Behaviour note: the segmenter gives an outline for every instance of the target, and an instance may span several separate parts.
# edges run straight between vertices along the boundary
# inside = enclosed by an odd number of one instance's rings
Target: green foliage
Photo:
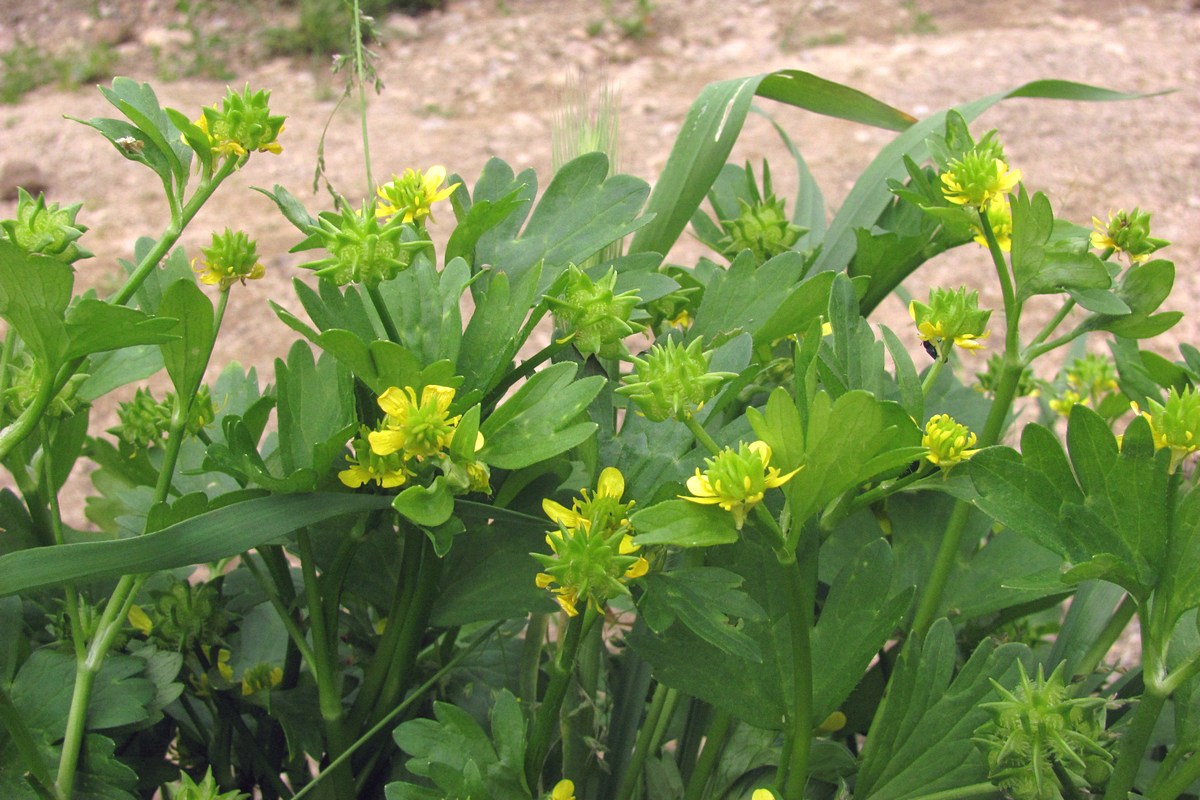
[[[322,249],[290,312],[278,297],[273,311],[296,336],[265,385],[252,370],[209,362],[243,281],[263,271],[245,236],[216,234],[197,278],[178,238],[231,173],[281,146],[267,91],[234,91],[199,115],[162,108],[151,86],[120,78],[102,92],[121,116],[85,122],[160,182],[171,221],[159,237],[138,240],[122,287],[107,299],[73,290],[86,232],[71,206],[25,195],[0,242],[0,458],[7,487],[0,494],[0,795],[125,800],[165,790],[177,798],[646,798],[929,798],[1055,795],[1178,797],[1196,777],[1196,608],[1200,606],[1200,494],[1189,458],[1200,449],[1200,351],[1184,345],[1178,362],[1138,348],[1179,319],[1163,310],[1175,276],[1141,210],[1093,236],[1016,183],[996,131],[975,139],[967,123],[1005,97],[1116,100],[1126,95],[1051,80],[992,95],[921,121],[850,88],[796,70],[712,84],[701,93],[654,188],[591,151],[564,162],[548,182],[492,158],[472,184],[435,166],[389,183],[383,211],[339,197],[314,215],[282,185],[265,192],[299,233],[294,251]],[[771,171],[725,164],[755,96],[897,132],[826,226],[824,197],[794,141],[776,124],[801,186],[791,206],[774,194]],[[933,256],[974,241],[991,255],[1003,313],[991,314],[968,290],[931,286],[908,331],[876,327],[864,316]],[[1038,385],[1059,392],[1045,410],[1070,414],[1063,443],[1053,428],[1025,424],[1018,449],[999,445],[1019,395]],[[1079,358],[1056,383],[1030,377],[1038,358],[1093,333],[1108,337],[1114,362]],[[1103,659],[1135,613],[1142,628],[1142,671],[1114,678]],[[90,532],[66,524],[67,477],[91,467]],[[665,263],[687,222],[726,262]],[[125,387],[120,429],[93,432],[87,404]],[[979,392],[956,351],[985,343],[997,351]],[[1015,324],[1033,297],[1059,306],[1031,339]],[[432,206],[447,199],[457,221],[434,237]],[[173,389],[161,403],[141,384],[153,378]],[[1057,732],[1030,733],[1043,711]]]

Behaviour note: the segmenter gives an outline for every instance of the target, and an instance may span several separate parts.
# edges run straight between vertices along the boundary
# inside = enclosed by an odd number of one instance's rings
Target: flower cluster
[[[247,280],[261,279],[265,273],[265,267],[258,261],[257,244],[242,231],[234,232],[227,228],[222,234],[213,233],[210,246],[201,249],[202,257],[200,266],[196,267],[193,262],[193,269],[197,272],[199,281],[207,285],[217,285],[222,292],[227,291],[235,283],[240,281],[244,285]]]
[[[1146,419],[1150,425],[1156,450],[1166,448],[1171,450],[1170,472],[1174,473],[1184,458],[1200,449],[1200,395],[1190,386],[1182,392],[1173,387],[1169,390],[1166,404],[1161,404],[1152,399],[1148,399],[1148,410],[1142,411],[1136,403],[1132,404],[1134,411]]]
[[[581,600],[599,610],[612,598],[629,592],[625,582],[646,575],[650,565],[644,557],[635,555],[640,548],[632,542],[633,530],[627,516],[634,501],[622,502],[624,478],[617,468],[607,467],[600,473],[595,493],[583,490],[579,498],[574,499],[570,509],[550,499],[543,499],[543,510],[559,527],[545,538],[554,555],[530,554],[541,563],[545,571],[536,576],[536,586],[552,592],[561,608],[570,616],[578,615]]]
[[[285,117],[272,115],[268,106],[270,92],[263,90],[252,93],[248,86],[240,93],[229,89],[219,109],[215,106],[202,109],[202,114],[194,123],[207,139],[211,152],[222,157],[243,157],[252,151],[278,153],[283,150],[277,139],[283,128]]]
[[[957,422],[948,414],[936,414],[927,422],[921,445],[927,449],[926,458],[932,463],[947,471],[951,468],[974,455],[978,450],[971,449],[977,441],[977,436],[965,426]]]
[[[47,367],[41,359],[36,358],[27,350],[17,350],[8,366],[8,385],[0,391],[0,416],[16,417],[36,399],[45,380],[54,380],[53,373],[47,374]],[[76,413],[89,404],[79,395],[79,389],[89,376],[81,373],[71,377],[46,408],[46,415],[50,417],[67,417]]]
[[[314,270],[318,276],[339,285],[358,283],[373,286],[392,278],[412,264],[412,250],[428,246],[427,240],[418,238],[411,228],[404,225],[400,217],[393,217],[385,223],[379,219],[373,207],[365,205],[357,210],[344,203],[340,212],[321,212],[316,224],[305,227],[310,237],[296,249],[322,246],[328,253],[328,257],[304,263],[300,267]]]
[[[375,431],[363,425],[353,443],[354,455],[346,457],[350,466],[338,474],[343,484],[356,489],[372,481],[384,488],[398,488],[435,465],[445,474],[452,488],[464,493],[470,491],[489,492],[490,473],[485,463],[474,458],[460,463],[448,452],[457,432],[461,415],[451,416],[450,409],[455,397],[455,389],[430,383],[423,387],[419,396],[413,387],[390,387],[376,400],[384,415]],[[477,433],[472,451],[478,451],[483,445],[483,436]]]
[[[915,300],[910,303],[909,314],[917,325],[919,338],[933,348],[938,358],[947,358],[950,347],[955,345],[973,352],[983,347],[981,340],[988,336],[987,325],[991,311],[978,309],[978,292],[961,287],[955,290],[939,288],[931,289],[928,304]]]
[[[156,401],[148,390],[139,388],[130,401],[118,404],[119,426],[109,431],[119,436],[123,443],[135,448],[148,448],[160,443],[169,430],[175,401],[174,393],[169,393],[160,401]],[[205,385],[201,385],[189,406],[188,418],[184,427],[184,434],[195,436],[215,419],[216,412],[209,388]]]
[[[1091,244],[1095,249],[1126,253],[1132,264],[1145,263],[1153,253],[1169,244],[1166,240],[1150,237],[1150,213],[1141,211],[1135,207],[1131,213],[1121,209],[1116,214],[1110,213],[1107,224],[1096,217],[1091,218],[1095,229],[1090,238]]]
[[[441,189],[446,177],[445,167],[436,164],[423,174],[420,170],[406,169],[402,178],[393,174],[393,180],[376,188],[379,202],[375,210],[376,216],[382,218],[397,218],[404,223],[420,223],[426,216],[433,223],[432,210],[433,204],[449,197],[461,184],[456,183]]]
[[[557,297],[547,297],[546,301],[553,312],[557,329],[572,339],[579,352],[585,356],[596,354],[604,358],[617,358],[628,355],[623,340],[640,329],[639,325],[630,322],[630,316],[640,301],[637,291],[614,293],[617,277],[615,270],[611,269],[597,282],[576,266],[570,264],[565,280],[565,287]]]
[[[739,198],[740,213],[736,219],[720,221],[726,235],[718,242],[723,254],[732,259],[744,250],[750,250],[756,260],[760,264],[791,249],[807,230],[792,223],[785,211],[785,202],[769,194],[765,199],[751,204]]]
[[[0,221],[0,229],[8,240],[27,253],[47,255],[68,263],[84,258],[91,257],[91,253],[79,247],[77,241],[88,228],[75,221],[82,204],[62,208],[56,203],[47,203],[44,194],[33,197],[22,188],[18,188],[18,200],[15,219]]]
[[[749,444],[741,443],[737,450],[727,447],[715,456],[705,460],[706,470],[697,468],[694,475],[687,480],[687,487],[691,495],[681,498],[699,504],[715,504],[732,514],[737,530],[741,529],[750,510],[763,499],[766,490],[782,486],[800,471],[799,467],[783,475],[778,467],[771,466],[772,450],[765,442],[756,441]]]
[[[996,199],[1003,200],[1021,179],[1021,170],[1010,170],[999,145],[988,138],[961,156],[949,162],[941,177],[944,199],[953,204],[971,206],[979,210],[987,208]]]
[[[1039,665],[1036,679],[1030,679],[1022,663],[1018,662],[1021,677],[1018,684],[1011,692],[993,680],[992,684],[1002,700],[980,704],[993,718],[976,731],[975,742],[987,758],[990,780],[1017,800],[1039,800],[1063,797],[1063,779],[1071,781],[1073,793],[1103,785],[1111,773],[1112,754],[1106,747],[1110,740],[1104,726],[1106,699],[1097,697],[1071,697],[1064,683],[1062,662],[1047,679]]]
[[[235,790],[222,793],[212,774],[212,767],[208,766],[204,777],[199,784],[195,783],[186,772],[180,772],[180,785],[173,793],[172,800],[246,800],[251,795]]]
[[[1060,396],[1048,401],[1051,409],[1064,416],[1068,416],[1072,407],[1077,404],[1087,405],[1097,409],[1105,399],[1119,391],[1116,369],[1111,360],[1099,354],[1088,354],[1082,358],[1076,359],[1066,371],[1066,388]]]
[[[672,339],[663,344],[656,344],[641,357],[633,357],[634,372],[623,379],[626,385],[618,388],[617,392],[630,398],[636,405],[639,412],[649,420],[660,421],[670,418],[683,421],[715,394],[722,384],[736,374],[728,372],[709,372],[709,362],[712,352],[702,351],[702,341],[698,338],[685,347]]]

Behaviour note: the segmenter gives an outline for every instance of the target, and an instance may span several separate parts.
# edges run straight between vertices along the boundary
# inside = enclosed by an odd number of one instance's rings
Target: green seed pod
[[[77,241],[88,228],[76,222],[76,217],[82,206],[78,204],[63,209],[56,203],[47,203],[44,194],[39,194],[36,199],[19,187],[16,219],[0,221],[0,225],[9,240],[27,253],[47,255],[67,263],[90,257],[91,253],[78,246]]]
[[[195,122],[209,137],[213,151],[219,155],[242,157],[253,151],[279,153],[283,149],[276,139],[283,128],[285,117],[272,115],[269,108],[270,91],[263,90],[252,93],[248,86],[240,93],[228,89],[220,109],[213,107],[203,108],[201,117]]]
[[[736,374],[728,372],[708,372],[711,351],[703,352],[700,338],[685,347],[670,339],[664,344],[656,344],[641,357],[633,357],[634,372],[622,379],[627,383],[616,391],[630,398],[636,405],[639,412],[652,421],[661,421],[672,418],[682,421],[715,395],[721,386]]]
[[[598,281],[593,281],[584,271],[570,264],[565,287],[559,296],[545,298],[555,317],[556,328],[565,336],[573,337],[573,342],[580,353],[585,356],[596,354],[604,358],[618,358],[629,354],[622,340],[640,330],[641,326],[630,322],[630,316],[641,300],[636,290],[615,294],[616,272],[610,268],[607,274]]]
[[[731,259],[744,250],[750,250],[760,265],[768,260],[789,250],[807,230],[792,223],[786,214],[784,201],[769,194],[765,199],[753,204],[739,199],[740,212],[738,218],[731,220],[721,220],[721,224],[727,235],[719,241],[723,254]]]
[[[411,265],[414,249],[428,246],[428,240],[418,239],[411,226],[405,226],[400,216],[395,216],[385,223],[379,219],[373,206],[366,205],[358,211],[344,204],[340,213],[324,212],[319,215],[318,224],[308,228],[309,238],[303,245],[324,247],[329,257],[301,264],[302,268],[313,269],[318,276],[340,286],[352,283],[374,286],[391,279]]]

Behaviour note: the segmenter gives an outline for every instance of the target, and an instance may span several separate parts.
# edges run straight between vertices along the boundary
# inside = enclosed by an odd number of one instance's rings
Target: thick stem
[[[1080,659],[1075,671],[1075,677],[1090,675],[1101,662],[1128,625],[1137,608],[1137,603],[1132,596],[1126,594],[1103,629]],[[1078,684],[1082,692],[1085,683]]]
[[[340,678],[341,674],[337,664],[336,643],[336,631],[327,628],[321,586],[317,576],[315,558],[308,529],[301,528],[297,534],[315,661],[318,667],[315,676],[317,682],[319,706],[327,737],[327,755],[331,760],[344,752],[347,744],[345,730]],[[342,768],[334,775],[335,791],[338,797],[353,797],[353,777],[348,768]]]
[[[1174,800],[1186,791],[1200,779],[1200,753],[1194,753],[1189,759],[1176,769],[1158,786],[1151,789],[1147,796],[1147,800]]]
[[[618,796],[618,800],[630,800],[634,795],[641,777],[642,770],[650,750],[650,742],[660,719],[670,691],[666,686],[660,683],[656,687],[644,721],[639,731],[632,756],[627,767]]]
[[[805,787],[807,783],[812,740],[813,688],[811,634],[817,574],[817,531],[806,530],[802,543],[803,551],[791,565],[782,565],[786,573],[788,614],[791,622],[793,695],[788,721],[789,729],[789,748],[782,754],[786,767],[780,787],[785,800],[803,800]]]
[[[922,382],[921,387],[922,396],[927,397],[932,387],[940,374],[942,369],[946,362],[948,356],[939,354],[926,374]],[[948,350],[951,344],[948,341],[942,345]]]
[[[401,339],[393,319],[379,290],[378,285],[374,284],[367,284],[367,292],[377,313],[383,325],[385,333],[390,341],[396,344],[401,344]]]
[[[1103,800],[1126,800],[1133,786],[1153,730],[1168,697],[1147,674],[1146,690],[1140,700],[1129,725],[1120,739],[1116,765],[1107,785]]]
[[[572,617],[568,622],[562,645],[549,665],[550,681],[546,693],[533,721],[526,754],[525,771],[527,783],[537,793],[543,765],[558,721],[561,707],[569,687],[576,658],[583,637],[600,615],[589,602],[583,615]]]
[[[732,718],[726,711],[714,710],[709,726],[703,749],[689,778],[683,800],[701,800],[704,796],[704,791],[724,749],[726,743],[734,727]]]
[[[721,448],[696,419],[690,413],[685,417],[684,422],[692,433],[698,443],[702,445],[714,455],[721,453]]]

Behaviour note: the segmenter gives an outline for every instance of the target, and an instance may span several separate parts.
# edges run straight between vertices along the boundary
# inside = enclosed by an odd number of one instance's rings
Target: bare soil
[[[490,156],[550,174],[550,121],[568,73],[611,81],[619,88],[622,169],[654,182],[691,102],[707,82],[796,67],[853,86],[917,116],[1042,77],[1064,78],[1132,92],[1168,93],[1132,102],[1093,104],[1027,100],[1005,102],[984,116],[975,129],[999,128],[1012,164],[1022,169],[1027,185],[1048,192],[1057,212],[1081,223],[1133,205],[1154,211],[1154,234],[1170,240],[1178,275],[1172,307],[1190,312],[1200,286],[1200,94],[1200,12],[1181,0],[1016,0],[963,3],[953,0],[813,0],[809,2],[656,0],[636,39],[618,24],[638,11],[630,0],[607,4],[578,0],[449,0],[445,9],[414,18],[398,15],[381,19],[382,41],[373,46],[384,91],[371,99],[369,132],[375,177],[438,163],[472,181]],[[282,156],[257,155],[199,216],[184,241],[192,254],[213,230],[239,226],[258,239],[269,277],[238,293],[214,363],[235,359],[266,372],[293,338],[266,307],[266,298],[291,299],[296,232],[252,186],[284,185],[318,211],[329,198],[310,194],[317,147],[326,124],[325,154],[329,176],[338,190],[352,197],[365,191],[360,128],[352,102],[337,107],[344,77],[329,75],[328,62],[262,57],[261,31],[292,22],[297,10],[277,5],[208,0],[193,19],[233,75],[229,85],[271,89],[273,109],[288,116]],[[0,166],[32,161],[56,202],[84,202],[85,242],[98,258],[80,263],[80,282],[101,286],[112,283],[117,258],[128,258],[137,237],[156,234],[167,221],[160,188],[149,173],[122,159],[93,131],[63,118],[113,115],[96,89],[46,87],[0,110]],[[64,53],[103,41],[119,54],[119,73],[153,82],[164,104],[192,113],[222,97],[226,82],[206,78],[158,79],[194,61],[198,49],[175,5],[158,0],[63,0],[50,6],[0,0],[0,51],[21,40]],[[833,208],[891,134],[774,105],[770,109],[798,142]],[[919,295],[933,283],[976,284],[996,306],[1000,300],[981,258],[959,251],[914,274],[906,288]],[[735,160],[773,158],[782,196],[788,196],[788,157],[767,122],[752,116],[734,153]],[[1189,317],[1176,330],[1176,340],[1198,342],[1196,320]],[[902,309],[896,304],[881,309],[881,318],[903,326]],[[672,256],[684,262],[701,251],[686,240]],[[0,200],[0,217],[12,216],[14,202]]]

